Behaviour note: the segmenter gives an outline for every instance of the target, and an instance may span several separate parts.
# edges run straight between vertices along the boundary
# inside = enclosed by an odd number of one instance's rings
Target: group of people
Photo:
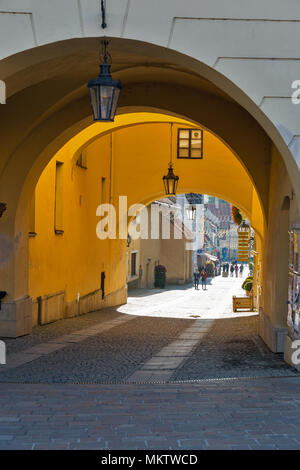
[[[229,263],[226,263],[222,265],[223,272],[224,272],[228,273],[230,270],[230,276],[233,277],[234,275],[234,273],[237,278],[239,274],[241,278],[242,277],[244,268],[243,264],[240,264],[240,266],[238,266],[237,262],[233,262],[230,266]]]
[[[199,283],[201,279],[202,289],[202,290],[206,290],[206,287],[207,273],[205,269],[206,268],[199,268],[194,271],[194,286],[197,291],[199,288]]]

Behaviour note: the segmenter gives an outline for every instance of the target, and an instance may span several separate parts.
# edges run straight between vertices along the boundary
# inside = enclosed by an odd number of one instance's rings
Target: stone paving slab
[[[193,450],[204,449],[241,449],[245,450],[288,449],[300,450],[300,378],[262,378],[261,379],[220,381],[205,382],[197,384],[124,385],[20,384],[0,384],[0,449],[96,449],[100,450],[129,449]]]

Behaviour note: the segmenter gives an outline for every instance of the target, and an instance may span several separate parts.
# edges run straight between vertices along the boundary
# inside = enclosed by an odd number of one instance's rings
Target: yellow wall
[[[65,290],[67,295],[67,301],[75,299],[78,292],[83,295],[100,288],[101,271],[106,271],[106,289],[107,293],[117,290],[124,281],[123,271],[118,269],[119,264],[124,261],[124,241],[112,240],[100,241],[96,236],[96,208],[101,202],[101,178],[106,177],[109,181],[109,146],[110,136],[105,136],[99,143],[98,149],[101,155],[91,156],[87,151],[88,170],[84,170],[72,162],[72,158],[66,146],[53,158],[44,171],[37,185],[35,206],[36,216],[35,229],[38,235],[30,240],[30,293],[32,297],[43,295]],[[64,201],[63,234],[59,235],[54,232],[55,180],[56,159],[64,163],[64,174],[63,197]],[[110,187],[106,185],[107,195]]]

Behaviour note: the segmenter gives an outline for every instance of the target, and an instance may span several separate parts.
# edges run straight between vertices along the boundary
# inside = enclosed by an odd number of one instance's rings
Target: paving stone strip
[[[53,352],[66,347],[71,343],[76,343],[85,340],[89,337],[102,333],[131,320],[135,319],[137,316],[124,316],[126,315],[115,318],[117,319],[107,321],[98,325],[94,325],[88,328],[82,329],[69,334],[60,336],[45,343],[42,343],[26,349],[19,353],[13,353],[8,356],[6,365],[2,365],[0,369],[0,373],[17,367],[33,361],[42,356],[53,353]]]
[[[174,341],[162,349],[148,361],[142,364],[140,368],[127,378],[127,381],[132,382],[142,382],[149,381],[153,382],[168,381],[171,377],[176,369],[183,364],[186,359],[190,356],[203,337],[207,334],[214,322],[207,320],[196,320]]]

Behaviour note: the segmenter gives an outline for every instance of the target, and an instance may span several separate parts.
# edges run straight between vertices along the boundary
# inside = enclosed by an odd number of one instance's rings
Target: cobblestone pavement
[[[139,317],[135,318],[123,315],[128,321],[102,333],[93,335],[82,341],[71,343],[63,348],[42,356],[28,363],[9,370],[0,370],[0,381],[43,382],[74,382],[121,381],[134,372],[139,366],[172,340],[190,324],[190,320],[175,320],[166,318],[156,319]],[[8,355],[6,364],[10,364],[10,356]]]
[[[270,351],[258,335],[258,316],[241,318],[218,320],[210,323],[210,327],[207,332],[199,342],[193,352],[178,369],[177,368],[170,380],[191,380],[215,378],[266,376],[275,376],[300,374],[284,362],[283,354],[275,354]],[[205,320],[201,322],[205,325]]]
[[[60,320],[49,324],[33,328],[32,334],[15,339],[7,338],[1,338],[6,344],[8,354],[22,351],[30,347],[58,338],[63,335],[73,333],[82,329],[103,323],[119,317],[120,313],[113,308],[109,308],[104,310],[89,313],[85,315],[79,316],[73,318]]]
[[[271,379],[261,378],[232,381],[214,381],[198,384],[132,385],[110,385],[34,384],[0,384],[0,449],[154,449],[158,450],[179,449],[183,450],[192,449],[300,449],[300,378],[277,378]]]
[[[185,316],[181,317],[143,315],[121,314],[118,310],[110,309],[36,328],[32,336],[6,341],[8,348],[7,365],[14,356],[29,356],[33,349],[40,355],[25,364],[5,369],[0,365],[0,449],[193,449],[300,449],[300,374],[284,362],[282,355],[271,353],[258,336],[258,316],[254,313],[233,316],[228,304],[222,314],[212,315],[210,319]],[[164,292],[163,308],[171,309],[174,303],[167,307],[168,298],[178,304],[179,292]],[[195,303],[195,291],[182,288],[186,308]],[[151,294],[143,303],[142,310],[151,306]],[[221,299],[216,299],[216,305],[221,305]]]
[[[21,357],[33,356],[30,362],[5,370],[5,366],[0,366],[0,382],[31,382],[56,383],[119,382],[123,381],[136,382],[155,382],[193,380],[213,378],[271,376],[293,376],[299,373],[284,362],[282,354],[272,354],[258,336],[258,315],[220,320],[190,320],[166,318],[136,317],[121,315],[112,322],[125,320],[107,331],[95,332],[86,337],[81,337],[78,329],[78,340],[61,345],[57,336],[54,343],[49,342],[42,345],[48,352],[38,356],[26,354],[27,350],[23,350]],[[14,354],[8,354],[7,359],[8,368]]]

